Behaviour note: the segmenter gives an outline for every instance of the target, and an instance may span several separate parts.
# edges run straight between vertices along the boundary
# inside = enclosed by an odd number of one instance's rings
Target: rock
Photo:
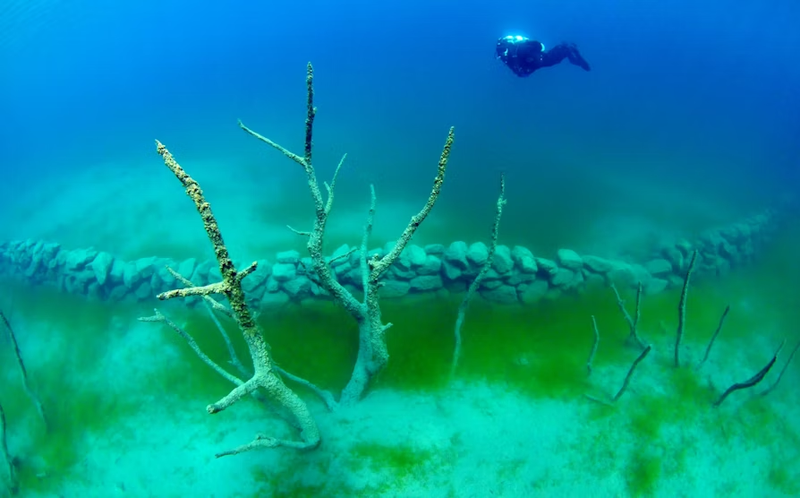
[[[151,280],[151,285],[155,292],[167,291],[176,288],[181,288],[185,286],[181,283],[178,283],[176,278],[169,272],[168,267],[173,268],[175,262],[170,261],[159,267],[158,271],[153,276]]]
[[[456,266],[452,263],[444,259],[443,263],[443,272],[445,277],[449,280],[454,281],[460,279],[462,275],[462,270]]]
[[[394,265],[392,266],[387,274],[389,279],[404,280],[409,280],[417,276],[417,272],[408,266],[404,267],[398,266],[397,262],[402,258],[398,258]]]
[[[671,274],[673,269],[671,264],[668,260],[664,259],[655,259],[650,261],[645,264],[645,268],[651,275],[658,276],[662,276],[666,275]]]
[[[98,252],[93,249],[76,249],[78,250],[69,251],[67,257],[65,266],[66,270],[73,272],[77,272],[81,271],[94,260],[98,253]]]
[[[598,273],[605,273],[609,272],[612,268],[612,263],[608,260],[597,256],[587,255],[582,258],[584,267],[593,272]]]
[[[154,257],[149,257],[145,258],[141,258],[135,261],[135,267],[137,274],[137,279],[150,279],[157,269],[158,258]]]
[[[261,286],[265,285],[268,278],[271,275],[272,267],[266,260],[259,260],[256,270],[242,280],[242,287],[245,292],[252,292]]]
[[[417,275],[437,275],[441,272],[442,262],[440,258],[434,255],[427,255],[425,261],[417,270]]]
[[[643,286],[643,292],[647,295],[651,295],[659,293],[663,291],[668,287],[669,281],[665,279],[654,278],[649,280],[646,286]]]
[[[469,261],[475,266],[481,267],[487,260],[489,253],[488,247],[482,242],[476,242],[469,246],[466,256]]]
[[[290,264],[294,266],[298,264],[300,260],[300,255],[297,250],[281,251],[276,255],[276,259],[277,263],[284,264]]]
[[[443,255],[446,249],[445,249],[444,245],[440,244],[429,244],[424,247],[425,252],[429,255]]]
[[[297,269],[295,264],[287,263],[275,263],[272,268],[272,276],[276,281],[281,283],[286,282],[295,278],[297,274]]]
[[[444,261],[456,268],[463,271],[469,267],[469,263],[467,259],[468,245],[462,241],[457,241],[450,244],[450,245],[444,254]]]
[[[410,284],[410,290],[417,292],[428,292],[437,290],[443,287],[443,279],[438,275],[424,275],[411,279]]]
[[[607,273],[607,277],[610,282],[619,287],[624,287],[638,284],[637,276],[632,266],[623,262],[614,261],[612,264],[612,269]]]
[[[555,275],[559,268],[557,264],[553,261],[548,259],[542,258],[535,258],[538,269],[538,273],[548,278],[551,278]]]
[[[549,285],[547,281],[543,280],[537,280],[527,285],[526,288],[520,292],[520,300],[525,304],[530,304],[538,301],[544,297],[548,293]]]
[[[149,280],[145,280],[139,284],[137,288],[133,292],[134,297],[139,301],[143,301],[155,297]]]
[[[383,286],[379,290],[380,296],[386,298],[399,298],[408,294],[411,286],[408,281],[390,280],[385,280]]]
[[[484,278],[481,282],[479,288],[482,289],[488,289],[490,290],[498,288],[504,285],[503,281],[499,279],[486,279]]]
[[[420,246],[411,244],[406,247],[405,251],[409,260],[411,267],[419,267],[425,264],[427,260],[428,256],[425,250]]]
[[[111,269],[107,278],[107,281],[112,283],[112,286],[116,286],[123,283],[123,277],[126,265],[125,262],[118,258],[113,261]]]
[[[579,254],[573,250],[569,249],[558,249],[556,259],[557,263],[567,269],[574,270],[580,270],[583,266],[583,260]]]
[[[551,280],[551,284],[555,287],[566,286],[573,280],[575,276],[575,272],[569,269],[565,268],[559,268],[553,276]]]
[[[187,279],[191,279],[197,264],[196,258],[190,258],[181,262],[175,269],[176,272],[182,276]]]
[[[216,267],[216,261],[206,260],[199,263],[196,267],[190,279],[195,286],[200,286],[209,284],[209,273],[211,269]]]
[[[530,283],[536,279],[536,275],[529,273],[523,273],[518,271],[514,271],[505,281],[508,285],[517,286],[521,284]]]
[[[492,264],[492,268],[500,274],[505,274],[511,271],[514,266],[514,262],[511,256],[511,251],[506,245],[497,245]]]
[[[112,302],[118,302],[124,299],[128,292],[128,288],[123,284],[119,283],[114,286],[108,294],[107,299]]]
[[[91,263],[91,267],[94,273],[96,280],[100,286],[104,285],[110,273],[114,260],[113,256],[106,252],[100,252]]]
[[[311,280],[306,276],[297,276],[297,277],[283,283],[282,288],[290,298],[295,299],[299,298],[311,292]]]
[[[483,290],[479,293],[483,298],[491,302],[506,304],[514,304],[519,302],[517,291],[515,287],[508,285],[502,285],[494,289],[488,290]]]
[[[532,253],[528,248],[521,246],[515,246],[511,252],[512,259],[521,272],[526,273],[535,274],[539,269]]]

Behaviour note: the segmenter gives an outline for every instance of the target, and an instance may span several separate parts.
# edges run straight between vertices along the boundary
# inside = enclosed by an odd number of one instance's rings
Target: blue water
[[[213,256],[195,212],[154,150],[159,139],[204,186],[235,260],[270,260],[279,249],[305,250],[305,240],[285,231],[287,222],[307,230],[313,212],[302,169],[239,130],[237,119],[300,154],[303,149],[307,62],[313,63],[315,88],[314,164],[321,179],[329,179],[342,154],[349,154],[338,183],[326,249],[359,241],[371,182],[378,192],[378,219],[372,246],[392,240],[425,201],[449,127],[457,135],[441,197],[413,243],[488,242],[501,172],[508,183],[499,243],[529,247],[538,257],[553,258],[559,247],[597,256],[668,265],[658,291],[646,292],[641,334],[656,345],[616,411],[596,412],[580,403],[585,388],[614,393],[634,357],[623,342],[628,332],[610,294],[557,290],[517,308],[482,301],[465,321],[466,382],[453,389],[446,382],[457,301],[389,301],[384,310],[393,321],[388,372],[354,411],[332,416],[308,392],[302,392],[320,426],[324,444],[309,455],[276,450],[214,460],[213,453],[263,430],[297,434],[245,401],[210,422],[203,408],[230,390],[168,328],[135,321],[157,303],[151,296],[130,297],[152,282],[108,267],[101,283],[93,265],[60,267],[46,277],[66,291],[30,284],[40,276],[18,255],[44,247],[17,243],[4,257],[11,275],[24,277],[0,293],[0,308],[12,318],[34,382],[60,425],[45,435],[23,391],[5,332],[0,334],[0,400],[9,411],[9,445],[25,496],[52,496],[52,490],[110,496],[261,496],[283,489],[286,496],[336,496],[359,489],[366,496],[490,496],[599,496],[792,496],[798,493],[797,360],[773,397],[732,396],[721,412],[710,411],[707,397],[758,372],[783,340],[788,341],[769,382],[797,344],[797,231],[784,215],[783,232],[743,236],[725,257],[707,253],[690,292],[685,364],[696,361],[727,304],[732,314],[705,371],[673,370],[669,354],[684,268],[651,249],[666,240],[674,256],[678,237],[694,241],[704,230],[731,225],[794,198],[800,178],[800,4],[792,0],[736,2],[587,1],[195,1],[4,0],[0,7],[0,242],[29,239],[60,243],[70,258],[105,258],[123,265],[151,255],[184,263]],[[357,349],[356,325],[339,306],[307,302],[262,314],[276,357],[340,391],[336,378],[349,379]],[[529,36],[551,47],[562,41],[575,43],[591,65],[590,73],[564,62],[520,79],[493,56],[497,38],[510,34]],[[227,355],[205,313],[176,306],[169,310],[226,369]],[[601,326],[600,358],[590,383],[582,377],[595,314]],[[128,301],[111,304],[107,289],[124,287]],[[543,388],[560,382],[575,390],[555,395]],[[635,298],[632,287],[622,290],[630,308]],[[0,454],[0,498],[5,469]],[[247,359],[239,333],[233,340]],[[290,298],[277,287],[267,293]]]
[[[362,204],[367,182],[375,182],[380,196],[421,198],[449,126],[456,126],[457,142],[440,210],[449,216],[479,220],[483,230],[456,227],[475,239],[488,230],[499,171],[510,180],[505,235],[550,251],[561,245],[588,245],[580,233],[608,216],[627,212],[674,230],[704,228],[759,209],[776,196],[792,191],[796,181],[799,69],[794,62],[800,45],[799,6],[787,1],[750,3],[640,2],[371,2],[231,3],[168,1],[114,2],[6,2],[2,16],[2,185],[10,194],[35,187],[40,176],[124,159],[153,164],[153,175],[163,175],[152,149],[156,138],[167,144],[185,163],[195,158],[213,158],[247,180],[266,182],[289,177],[302,189],[302,175],[290,165],[278,168],[259,167],[270,154],[239,131],[237,118],[297,151],[302,147],[305,63],[314,63],[319,111],[315,138],[317,167],[327,177],[343,151],[351,160],[343,175],[341,203],[357,193]],[[493,57],[495,39],[512,32],[540,39],[549,47],[563,40],[576,43],[594,69],[588,74],[566,62],[519,79]]]

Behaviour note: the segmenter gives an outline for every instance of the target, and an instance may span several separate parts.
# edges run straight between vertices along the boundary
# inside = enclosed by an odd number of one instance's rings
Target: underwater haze
[[[0,5],[0,301],[9,326],[0,325],[0,406],[7,449],[0,454],[0,497],[290,496],[439,497],[800,496],[800,360],[792,361],[800,340],[796,282],[800,277],[797,193],[800,177],[800,5],[796,1],[470,0],[223,2],[172,0],[4,0]],[[306,175],[298,164],[241,130],[238,121],[300,155],[304,149],[308,63],[314,74],[313,164],[320,181],[329,181],[345,153],[325,237],[324,255],[360,245],[374,185],[377,201],[370,248],[390,248],[427,200],[451,126],[455,136],[440,197],[412,239],[424,263],[436,262],[434,284],[421,263],[390,271],[381,294],[390,360],[356,406],[330,410],[307,386],[290,383],[318,423],[323,443],[309,452],[277,447],[213,458],[263,432],[298,439],[296,428],[248,396],[213,418],[204,410],[231,390],[167,325],[136,321],[159,306],[223,368],[233,371],[235,351],[248,362],[250,351],[235,322],[191,300],[189,306],[155,300],[165,261],[187,264],[195,286],[213,282],[218,264],[195,207],[155,149],[159,140],[201,185],[234,260],[267,267],[258,299],[249,302],[278,365],[335,393],[342,391],[360,357],[358,325],[342,306],[325,298],[304,260],[308,239],[287,228],[310,230],[316,217]],[[592,70],[565,61],[519,78],[494,55],[498,39],[512,34],[532,38],[548,48],[573,42]],[[509,271],[491,260],[487,284],[468,292],[480,256],[490,257],[481,242],[507,256]],[[464,319],[461,367],[452,366],[453,330],[463,298],[474,301]],[[498,240],[491,240],[502,175],[506,186]],[[333,274],[361,292],[360,268]],[[39,420],[30,390],[39,393],[47,422]],[[630,281],[620,284],[610,276],[624,266]],[[58,244],[49,264],[41,258],[47,244]],[[31,382],[21,384],[20,350]],[[227,329],[234,343],[229,351],[219,335]]]
[[[449,126],[456,126],[454,161],[436,218],[442,237],[423,228],[419,236],[429,240],[486,237],[500,171],[510,180],[504,235],[548,253],[563,245],[611,254],[656,232],[693,231],[734,219],[780,196],[791,195],[796,181],[799,67],[793,63],[800,41],[795,22],[800,15],[794,2],[725,3],[595,2],[343,2],[263,3],[185,3],[173,0],[154,2],[6,2],[2,18],[2,141],[4,209],[14,214],[1,227],[6,238],[46,237],[72,245],[97,245],[121,254],[135,252],[103,225],[52,227],[44,200],[31,193],[48,184],[72,200],[64,209],[106,211],[113,230],[148,232],[129,210],[146,210],[152,189],[173,193],[176,187],[154,154],[153,139],[163,141],[201,182],[207,170],[221,170],[250,196],[266,217],[283,226],[275,214],[307,210],[302,173],[239,131],[236,119],[290,148],[302,147],[305,63],[313,62],[317,77],[316,165],[327,179],[343,152],[349,155],[341,180],[341,210],[365,211],[369,182],[375,183],[379,200],[378,217],[423,196]],[[518,79],[493,56],[496,38],[517,33],[543,41],[548,47],[562,41],[575,42],[594,69],[588,74],[566,62]],[[130,191],[108,198],[85,193],[103,188],[103,183],[87,185],[86,171],[99,169],[107,176],[136,175]],[[272,241],[264,235],[267,250],[280,250],[297,240]],[[251,258],[261,249],[235,239]],[[212,201],[238,187],[217,192],[207,183]],[[177,213],[160,221],[180,229]],[[390,234],[406,223],[404,215],[396,224],[388,218]]]

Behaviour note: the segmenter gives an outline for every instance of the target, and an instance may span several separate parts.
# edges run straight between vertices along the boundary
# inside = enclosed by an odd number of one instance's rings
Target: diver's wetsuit
[[[552,66],[558,64],[566,58],[573,64],[589,72],[590,66],[581,55],[574,44],[562,43],[555,46],[545,52],[543,43],[520,36],[507,36],[499,39],[496,46],[496,56],[519,77],[527,77],[539,68]]]

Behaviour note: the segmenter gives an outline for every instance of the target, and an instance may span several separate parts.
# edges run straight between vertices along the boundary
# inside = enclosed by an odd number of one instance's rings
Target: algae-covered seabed
[[[759,394],[775,379],[799,336],[800,311],[791,285],[800,275],[795,253],[800,241],[800,229],[782,233],[754,265],[720,279],[700,281],[690,289],[682,369],[671,366],[679,293],[673,290],[643,299],[640,335],[655,347],[636,372],[628,390],[612,408],[585,399],[585,392],[605,398],[615,393],[638,350],[626,345],[627,328],[608,289],[523,307],[497,307],[475,302],[465,323],[463,356],[456,382],[448,383],[457,298],[384,301],[385,317],[395,324],[389,334],[390,364],[358,407],[329,414],[313,395],[298,389],[308,400],[324,435],[318,450],[300,455],[290,450],[260,451],[215,460],[214,453],[249,441],[257,432],[292,437],[292,431],[251,399],[215,416],[207,415],[205,405],[225,395],[231,387],[198,359],[175,333],[163,326],[136,322],[136,317],[153,313],[147,305],[111,305],[7,283],[2,299],[17,333],[34,388],[39,392],[52,426],[47,434],[22,389],[13,354],[4,335],[0,344],[3,389],[0,394],[8,416],[8,445],[19,471],[21,496],[215,496],[670,496],[796,496],[800,491],[800,360],[792,363],[778,387],[766,397]],[[283,367],[334,391],[344,386],[356,353],[355,324],[341,309],[324,302],[263,313],[260,318],[276,359]],[[165,306],[175,320],[182,321],[209,355],[223,365],[228,358],[222,339],[205,312]],[[710,405],[726,386],[756,374],[784,338],[787,344],[769,376],[755,389],[733,393],[719,409]],[[727,303],[732,310],[708,360],[699,371],[696,367]],[[586,360],[593,339],[590,315],[596,316],[601,337],[592,375],[587,377]]]

